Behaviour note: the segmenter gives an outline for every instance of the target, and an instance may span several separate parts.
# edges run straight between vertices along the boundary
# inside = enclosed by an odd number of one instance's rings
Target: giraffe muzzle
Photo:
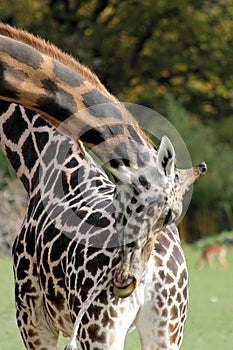
[[[207,166],[205,162],[202,162],[196,166],[195,169],[195,174],[197,177],[203,174],[205,174],[205,173],[207,170]]]
[[[131,274],[130,270],[118,270],[116,274],[114,280],[113,291],[115,296],[119,298],[125,298],[131,295],[135,289],[137,285],[137,282],[135,277]]]

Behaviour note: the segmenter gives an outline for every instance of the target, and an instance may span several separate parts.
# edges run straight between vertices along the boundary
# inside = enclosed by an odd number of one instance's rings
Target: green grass
[[[228,268],[223,269],[216,262],[216,267],[212,270],[205,264],[199,271],[194,267],[200,255],[201,249],[197,246],[185,246],[184,249],[189,270],[189,278],[190,300],[188,316],[185,329],[183,344],[181,350],[218,350],[222,349],[227,350],[232,350],[233,336],[233,249],[228,249]],[[0,258],[0,350],[15,349],[17,343],[17,350],[25,350],[23,345],[16,325],[13,292],[13,276],[11,259],[8,257]],[[140,350],[138,335],[135,332],[127,336],[125,349],[130,350]],[[59,343],[59,350],[64,348],[68,340],[61,339]]]
[[[196,349],[201,350],[221,350],[219,349],[229,350],[233,348],[233,261],[233,249],[229,248],[227,253],[228,267],[225,269],[221,268],[216,261],[215,266],[212,270],[205,264],[199,271],[194,267],[200,255],[200,250],[193,246],[188,246],[184,249],[189,271],[189,291],[190,297],[188,317],[186,324],[182,349],[183,350],[189,349],[190,350]]]

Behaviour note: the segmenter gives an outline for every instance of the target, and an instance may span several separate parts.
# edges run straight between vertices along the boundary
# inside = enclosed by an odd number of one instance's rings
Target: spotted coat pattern
[[[187,271],[176,228],[173,224],[157,234],[153,249],[141,281],[135,292],[125,300],[114,297],[112,282],[115,270],[119,264],[119,251],[114,223],[112,203],[114,186],[106,176],[72,139],[59,132],[38,115],[20,106],[2,101],[0,105],[1,110],[0,123],[1,145],[23,183],[29,195],[28,210],[21,231],[15,241],[13,249],[15,280],[15,291],[18,325],[27,349],[42,350],[55,350],[59,331],[66,336],[71,336],[73,323],[86,301],[88,306],[81,320],[78,331],[78,339],[82,349],[122,349],[126,333],[131,327],[136,326],[140,334],[143,349],[178,349],[181,343],[187,307]],[[11,134],[12,129],[17,131]]]
[[[150,158],[150,154],[155,154],[154,145],[141,130],[136,122],[119,101],[109,93],[94,74],[71,57],[63,53],[55,47],[27,33],[2,24],[0,24],[0,95],[2,99],[21,104],[43,115],[56,126],[60,125],[63,130],[72,135],[75,140],[80,139],[97,154],[105,165],[111,168],[118,168],[123,165],[138,166],[138,153],[134,154],[131,150],[144,146],[148,153],[146,159]]]
[[[132,117],[120,103],[106,91],[95,75],[75,61],[52,46],[28,34],[0,24],[0,97],[3,110],[1,116],[1,143],[4,150],[29,194],[28,212],[21,231],[13,247],[16,287],[17,321],[27,349],[55,349],[59,330],[70,337],[73,324],[82,349],[121,349],[127,332],[133,324],[139,329],[143,349],[176,349],[180,346],[187,304],[187,273],[175,226],[165,226],[174,221],[181,212],[183,195],[190,185],[206,168],[204,164],[183,172],[175,169],[175,152],[168,138],[163,138],[158,153],[152,143],[140,129]],[[87,154],[82,145],[81,141],[90,148],[112,172],[117,181],[116,185],[112,184],[105,175]],[[140,229],[133,245],[129,242],[130,234]],[[161,250],[166,241],[170,243],[165,251]],[[131,209],[126,203],[130,197]]]

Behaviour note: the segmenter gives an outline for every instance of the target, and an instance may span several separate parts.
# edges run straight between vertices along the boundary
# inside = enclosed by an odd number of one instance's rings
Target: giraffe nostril
[[[207,170],[207,166],[205,162],[201,162],[201,163],[197,166],[199,170],[203,175]]]

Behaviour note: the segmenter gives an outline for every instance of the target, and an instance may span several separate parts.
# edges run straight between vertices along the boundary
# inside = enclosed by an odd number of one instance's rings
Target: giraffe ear
[[[159,173],[163,176],[170,176],[174,172],[176,157],[174,148],[171,142],[167,136],[163,136],[158,150],[157,159],[157,164]]]

